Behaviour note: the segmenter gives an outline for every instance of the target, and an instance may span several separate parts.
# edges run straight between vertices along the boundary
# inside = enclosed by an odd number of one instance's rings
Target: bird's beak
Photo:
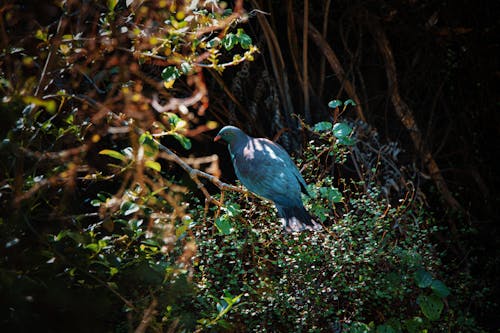
[[[217,135],[214,139],[213,141],[216,142],[220,140],[221,138],[221,136]]]

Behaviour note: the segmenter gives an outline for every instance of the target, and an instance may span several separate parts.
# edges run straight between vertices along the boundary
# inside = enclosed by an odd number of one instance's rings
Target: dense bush
[[[206,114],[209,99],[203,70],[219,73],[228,67],[252,60],[257,50],[248,34],[237,25],[247,18],[240,1],[235,1],[234,11],[218,1],[69,1],[39,7],[48,13],[46,26],[26,18],[34,12],[33,4],[13,1],[1,6],[1,103],[0,188],[0,323],[2,331],[100,332],[191,331],[375,332],[480,331],[465,305],[470,295],[482,300],[487,290],[474,290],[470,275],[442,262],[446,242],[437,242],[435,236],[449,231],[436,221],[418,190],[400,169],[395,153],[362,130],[366,124],[340,121],[337,108],[353,106],[353,100],[330,102],[335,116],[311,127],[302,123],[305,137],[311,138],[298,161],[308,182],[311,196],[303,198],[309,210],[326,227],[321,233],[284,234],[272,205],[221,182],[201,169],[220,174],[217,158],[180,158],[196,145],[191,139],[220,125]]]
[[[215,332],[222,329],[259,332],[266,331],[298,332],[307,331],[391,332],[456,331],[474,331],[474,327],[456,323],[453,313],[458,310],[448,306],[447,298],[450,294],[440,257],[435,247],[432,235],[439,227],[423,205],[402,200],[398,205],[391,205],[381,193],[380,187],[373,183],[341,181],[342,195],[338,197],[338,188],[332,187],[333,179],[325,178],[310,186],[312,193],[308,208],[328,227],[324,232],[293,235],[283,234],[272,206],[250,198],[243,200],[230,196],[216,221],[225,221],[228,227],[224,229],[214,227],[203,216],[193,217],[198,222],[194,227],[198,248],[195,264],[194,280],[199,289],[200,312],[211,308],[224,309],[231,304],[232,309],[213,328]],[[305,153],[311,160],[317,158],[313,152],[329,146],[312,144]],[[317,179],[317,169],[310,169],[306,175],[308,179]],[[346,155],[345,147],[333,150],[340,155]],[[452,291],[450,298],[457,297],[456,291]],[[200,208],[193,215],[199,214]]]

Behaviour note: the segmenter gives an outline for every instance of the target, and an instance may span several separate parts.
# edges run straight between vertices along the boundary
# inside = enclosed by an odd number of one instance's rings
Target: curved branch
[[[422,159],[424,164],[429,172],[431,177],[446,203],[452,208],[459,211],[463,211],[463,209],[457,200],[453,196],[446,183],[438,165],[429,149],[424,143],[422,135],[413,115],[412,111],[405,101],[400,97],[397,75],[396,65],[390,44],[385,33],[380,25],[375,19],[370,19],[370,30],[376,42],[385,63],[386,74],[388,82],[390,97],[396,113],[402,123],[408,131],[415,147]]]
[[[341,83],[342,83],[344,89],[348,96],[356,103],[355,110],[359,119],[365,122],[367,121],[363,113],[361,106],[361,102],[352,83],[348,79],[342,66],[336,55],[321,33],[309,22],[308,28],[308,32],[312,40],[314,41],[325,57]]]

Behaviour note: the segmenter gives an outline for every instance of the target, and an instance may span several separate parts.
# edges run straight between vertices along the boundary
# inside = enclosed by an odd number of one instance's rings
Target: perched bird
[[[301,198],[301,192],[308,194],[305,182],[299,171],[283,147],[265,138],[252,138],[235,126],[224,126],[213,140],[215,141],[222,140],[228,144],[229,151],[237,177],[248,190],[258,195],[274,202],[279,215],[282,217],[284,230],[288,232],[297,232],[305,230],[319,230],[323,227],[314,221],[303,205]]]

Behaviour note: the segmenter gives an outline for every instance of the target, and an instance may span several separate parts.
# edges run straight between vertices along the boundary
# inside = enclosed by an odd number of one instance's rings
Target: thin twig
[[[401,122],[408,131],[415,147],[417,151],[420,155],[433,180],[446,203],[452,208],[458,211],[463,211],[463,208],[453,196],[446,183],[438,165],[431,152],[425,144],[419,127],[416,122],[412,111],[408,105],[400,95],[395,62],[391,47],[388,39],[379,23],[374,19],[370,19],[370,29],[378,46],[385,63],[386,72],[389,88],[390,97],[395,111]]]
[[[309,10],[309,0],[304,0],[303,28],[303,43],[302,56],[303,84],[304,106],[304,115],[306,123],[310,123],[311,119],[310,110],[309,89],[308,85],[309,81],[308,76],[308,32]]]
[[[347,94],[356,104],[354,107],[359,119],[365,122],[367,121],[363,113],[360,100],[355,90],[354,86],[348,78],[339,60],[334,52],[330,46],[326,41],[318,30],[309,22],[308,31],[311,38],[316,44],[326,58],[339,80],[343,85],[344,90]]]
[[[323,94],[325,78],[326,77],[325,72],[325,59],[323,56],[320,60],[320,68],[319,72],[320,80],[318,88],[318,96],[322,96]],[[324,7],[323,23],[322,32],[322,36],[326,41],[327,33],[329,12],[330,8],[331,0],[327,0]]]
[[[158,304],[157,298],[153,298],[150,304],[146,310],[144,310],[143,317],[139,325],[134,332],[135,333],[144,333],[149,325],[149,324],[156,314],[157,312],[156,308]]]

